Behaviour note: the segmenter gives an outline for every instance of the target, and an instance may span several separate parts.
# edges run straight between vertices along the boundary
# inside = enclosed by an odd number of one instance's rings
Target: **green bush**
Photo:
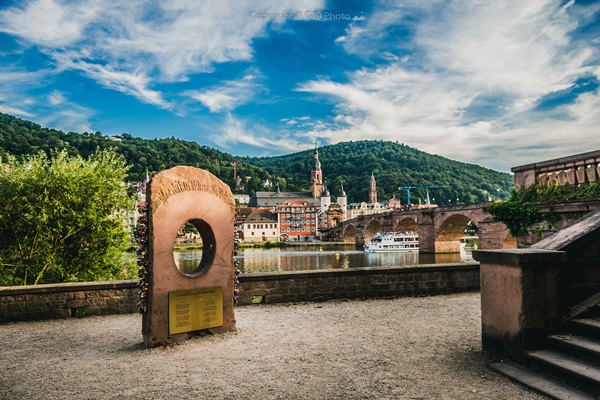
[[[26,285],[30,284],[119,279],[134,277],[136,267],[131,257],[126,252],[131,243],[131,234],[126,224],[126,210],[134,205],[133,199],[128,195],[124,181],[127,169],[124,159],[113,151],[105,150],[94,153],[86,160],[80,157],[69,157],[65,151],[46,156],[43,152],[20,161],[10,155],[0,160],[0,285]]]

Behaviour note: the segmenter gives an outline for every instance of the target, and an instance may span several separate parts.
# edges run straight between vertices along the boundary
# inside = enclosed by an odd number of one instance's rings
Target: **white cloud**
[[[51,73],[46,70],[41,70],[34,72],[29,72],[16,69],[0,68],[0,112],[6,113],[22,117],[32,117],[36,114],[32,110],[37,102],[37,98],[27,95],[27,92],[32,89],[37,89],[45,83]]]
[[[37,46],[56,61],[58,70],[73,69],[81,71],[104,86],[134,96],[144,102],[164,108],[173,107],[154,86],[158,83],[184,81],[191,74],[214,71],[214,65],[227,62],[249,60],[253,57],[252,40],[264,36],[268,27],[284,23],[267,19],[254,19],[249,16],[253,12],[276,12],[317,10],[324,6],[321,0],[304,1],[299,7],[293,0],[282,1],[273,0],[256,4],[226,0],[201,1],[131,0],[124,2],[107,2],[103,0],[89,0],[77,3],[63,0],[33,0],[0,12],[0,31],[14,35],[28,44]]]
[[[49,103],[54,106],[62,104],[66,101],[64,94],[56,90],[52,91],[47,97]]]
[[[264,90],[256,81],[257,76],[252,74],[248,74],[241,79],[234,81],[226,81],[221,85],[210,89],[195,91],[189,91],[185,93],[192,98],[199,101],[213,113],[228,112],[236,108],[253,100],[255,96]]]
[[[80,39],[86,26],[95,19],[101,10],[100,3],[96,1],[85,1],[66,5],[59,1],[53,0],[39,0],[34,2],[30,2],[29,6],[22,9],[14,7],[0,12],[0,29],[4,32],[16,35],[34,44],[54,47],[72,44]]]
[[[301,150],[306,148],[306,145],[299,142],[286,133],[274,132],[263,126],[259,125],[254,125],[249,129],[248,123],[235,117],[228,113],[224,122],[219,132],[211,137],[216,144],[228,149],[236,145],[243,144],[261,148],[266,148],[273,152],[281,151],[292,152]]]
[[[21,117],[32,117],[33,115],[26,111],[22,109],[5,104],[2,102],[3,98],[0,98],[0,112],[3,113],[9,114]]]
[[[78,104],[66,101],[59,107],[50,108],[44,115],[37,118],[37,121],[42,125],[65,131],[82,132],[93,132],[94,130],[89,121],[93,117],[95,113],[94,111]]]
[[[33,90],[40,92],[45,84],[55,72],[47,70],[41,70],[33,72],[2,68],[0,72],[0,112],[6,113],[25,118],[30,118],[43,125],[67,131],[91,131],[90,118],[96,113],[91,109],[70,101],[67,93],[55,90],[37,95],[29,95],[28,93]]]
[[[299,85],[297,90],[324,96],[334,104],[334,125],[318,129],[313,127],[306,135],[324,138],[333,143],[350,140],[375,139],[397,140],[426,151],[469,162],[477,162],[506,170],[511,166],[534,161],[533,154],[540,153],[541,159],[551,158],[541,155],[551,146],[559,156],[569,154],[568,149],[579,152],[600,146],[600,139],[593,124],[598,121],[598,92],[581,95],[573,105],[563,107],[552,114],[537,112],[533,110],[544,96],[571,87],[577,79],[592,74],[599,78],[597,45],[573,39],[572,34],[581,24],[581,13],[569,3],[563,6],[551,1],[515,2],[439,3],[433,11],[431,4],[386,11],[388,16],[377,11],[364,22],[359,36],[343,41],[345,51],[368,56],[385,41],[388,48],[414,47],[414,58],[401,60],[387,55],[389,65],[356,71],[349,75],[348,83],[339,83],[329,80],[314,80]],[[405,36],[390,44],[385,32],[387,27],[412,14],[420,17],[409,20],[415,36],[410,44]],[[533,149],[525,154],[517,149],[526,145]],[[494,110],[479,110],[482,104]],[[598,5],[586,12],[597,13]],[[399,18],[394,23],[390,16]],[[479,154],[488,154],[486,159]]]

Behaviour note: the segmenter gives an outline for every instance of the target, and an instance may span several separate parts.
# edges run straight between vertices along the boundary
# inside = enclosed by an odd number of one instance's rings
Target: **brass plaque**
[[[223,296],[222,287],[211,287],[169,292],[169,335],[223,326]]]

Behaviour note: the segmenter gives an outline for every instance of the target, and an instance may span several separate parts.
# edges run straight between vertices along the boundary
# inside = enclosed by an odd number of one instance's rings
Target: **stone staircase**
[[[600,399],[600,317],[589,317],[569,320],[566,324],[566,333],[549,337],[547,349],[526,352],[523,365],[519,365],[511,362],[499,362],[492,364],[491,368],[553,399]]]

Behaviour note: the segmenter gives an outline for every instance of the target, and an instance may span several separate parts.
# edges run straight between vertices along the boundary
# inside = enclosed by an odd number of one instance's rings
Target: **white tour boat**
[[[396,252],[419,251],[418,232],[390,232],[388,233],[377,233],[364,247],[364,252]]]

